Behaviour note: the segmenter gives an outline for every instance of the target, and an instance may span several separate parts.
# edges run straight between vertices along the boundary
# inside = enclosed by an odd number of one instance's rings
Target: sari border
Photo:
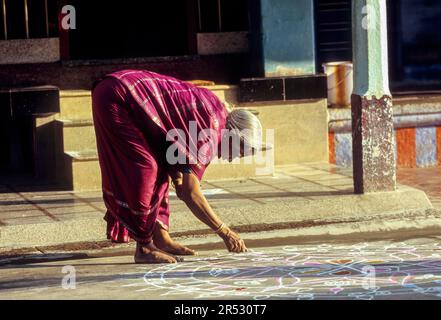
[[[129,234],[129,237],[136,241],[136,242],[144,244],[147,244],[153,241],[153,235],[146,239],[143,239],[135,235],[135,234],[131,228],[121,219],[121,217],[116,214],[109,208],[107,208],[108,214],[109,212],[112,216],[113,217],[126,228]]]
[[[103,193],[113,198],[114,198],[115,202],[120,206],[131,211],[133,214],[141,216],[146,216],[150,215],[152,210],[151,209],[147,210],[147,212],[138,211],[130,208],[129,204],[116,198],[113,192],[110,191],[104,188],[103,189]]]

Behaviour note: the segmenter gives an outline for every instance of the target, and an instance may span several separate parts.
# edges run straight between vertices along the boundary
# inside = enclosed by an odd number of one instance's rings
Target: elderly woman
[[[246,155],[246,150],[257,148],[262,136],[260,121],[251,113],[243,110],[230,110],[210,91],[170,77],[147,71],[125,70],[108,75],[96,83],[93,92],[93,114],[102,179],[103,196],[106,207],[107,237],[115,242],[128,242],[131,237],[137,242],[135,263],[175,263],[181,261],[180,255],[195,255],[194,251],[173,241],[169,234],[169,182],[173,182],[178,198],[185,202],[194,215],[222,238],[229,251],[238,253],[247,251],[244,241],[217,216],[200,190],[200,181],[209,163],[215,156],[230,160]],[[175,158],[176,151],[183,156],[178,162]],[[232,145],[231,141],[240,141],[240,147]],[[225,145],[229,146],[225,155]]]

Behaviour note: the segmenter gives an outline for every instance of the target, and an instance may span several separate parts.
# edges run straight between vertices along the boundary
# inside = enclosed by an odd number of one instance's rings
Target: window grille
[[[57,23],[57,7],[56,0],[0,0],[1,9],[0,14],[0,21],[1,25],[0,36],[0,40],[20,39],[43,38],[47,38],[57,36],[58,30]]]

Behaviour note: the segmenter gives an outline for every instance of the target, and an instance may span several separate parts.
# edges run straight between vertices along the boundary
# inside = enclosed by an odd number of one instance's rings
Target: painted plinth
[[[388,191],[393,191],[396,187],[396,179],[394,151],[394,130],[392,106],[392,99],[389,88],[388,66],[387,17],[387,11],[386,0],[357,0],[352,3],[353,28],[354,76],[354,89],[352,97],[352,119],[354,186],[355,193],[364,193]]]
[[[357,194],[370,192],[385,191],[393,191],[396,187],[396,175],[394,153],[394,133],[392,103],[392,97],[386,94],[378,100],[375,96],[371,98],[353,95],[352,102],[353,151],[354,189]]]

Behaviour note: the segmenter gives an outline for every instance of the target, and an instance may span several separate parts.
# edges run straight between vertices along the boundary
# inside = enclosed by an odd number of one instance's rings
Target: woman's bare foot
[[[137,244],[136,248],[136,252],[134,258],[136,264],[146,264],[173,263],[182,262],[183,259],[171,255],[157,248],[153,243],[153,240],[148,244]]]
[[[168,232],[158,223],[157,223],[154,231],[153,240],[156,247],[163,251],[170,254],[177,255],[196,255],[195,251],[180,244],[172,240]]]

